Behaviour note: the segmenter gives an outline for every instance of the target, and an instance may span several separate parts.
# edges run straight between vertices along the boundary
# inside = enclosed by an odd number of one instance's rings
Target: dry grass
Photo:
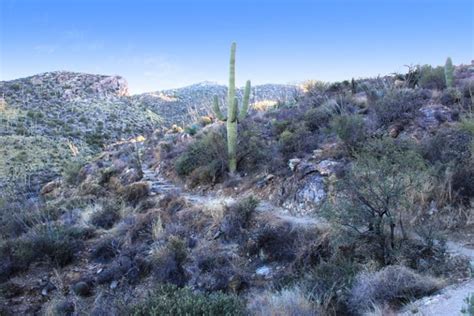
[[[427,276],[421,275],[410,269],[402,266],[392,265],[394,266],[388,266],[377,272],[364,272],[359,274],[356,279],[350,293],[349,303],[352,310],[357,313],[361,313],[366,312],[372,309],[373,305],[383,306],[385,304],[396,304],[408,301],[423,296],[428,295],[441,288],[442,282],[437,279]]]
[[[298,287],[294,287],[277,292],[266,291],[250,298],[247,307],[250,314],[258,316],[309,316],[320,315],[313,304],[303,290]]]

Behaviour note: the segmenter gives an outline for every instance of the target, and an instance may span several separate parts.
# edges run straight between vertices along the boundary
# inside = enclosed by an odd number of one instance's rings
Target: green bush
[[[184,286],[188,279],[185,271],[183,265],[188,257],[188,251],[186,243],[182,238],[175,236],[170,236],[167,243],[162,247],[155,250],[152,254],[152,259],[153,273],[156,279],[160,282],[174,284],[180,286]]]
[[[82,240],[85,236],[85,231],[74,228],[64,228],[66,227],[50,224],[46,224],[32,230],[20,238],[3,245],[3,249],[0,252],[9,255],[3,256],[2,260],[8,260],[15,269],[21,267],[20,269],[28,267],[32,263],[47,258],[56,266],[64,266],[72,261],[79,249],[81,249],[83,244]]]
[[[175,169],[178,175],[183,176],[187,176],[197,169],[207,174],[201,179],[217,178],[223,175],[226,169],[227,161],[227,151],[224,130],[220,129],[218,130],[210,131],[206,134],[202,135],[192,142],[177,159],[175,163]],[[195,173],[193,177],[202,178]]]
[[[399,120],[412,118],[417,110],[423,105],[423,102],[426,97],[422,93],[415,90],[407,89],[395,89],[384,91],[383,95],[373,103],[373,109],[379,122],[383,125],[386,125]]]
[[[291,131],[287,129],[279,135],[279,146],[280,150],[285,158],[289,158],[314,149],[317,147],[317,140],[316,135],[307,130],[305,126],[301,126]]]
[[[237,170],[248,173],[258,170],[261,166],[266,167],[271,156],[269,146],[265,142],[261,134],[261,130],[258,130],[252,122],[247,121],[241,123],[242,130],[238,133],[238,145],[240,149],[237,154]]]
[[[330,125],[331,129],[344,143],[349,149],[353,149],[359,146],[367,137],[367,132],[364,120],[360,116],[354,115],[340,115],[342,116],[337,116],[332,120]]]
[[[112,228],[115,223],[120,219],[120,204],[107,201],[103,203],[103,204],[101,209],[95,212],[91,215],[90,222],[93,225],[104,229],[108,229]]]
[[[396,254],[395,250],[402,244],[397,242],[396,231],[401,222],[402,215],[415,207],[410,196],[414,189],[419,190],[418,187],[426,176],[426,166],[421,156],[411,148],[411,144],[399,143],[389,138],[379,140],[374,140],[355,153],[355,160],[350,169],[337,185],[336,197],[330,208],[328,215],[337,223],[346,227],[351,231],[358,232],[362,235],[371,237],[374,244],[378,246],[378,251],[372,254],[384,265],[391,261]]]
[[[318,107],[316,108],[312,108],[307,111],[304,115],[304,122],[309,131],[315,131],[326,126],[329,122],[331,118],[331,113],[324,108],[322,107]]]
[[[456,164],[454,165],[465,163],[471,158],[471,147],[473,139],[473,135],[468,130],[462,129],[451,128],[449,129],[445,129],[438,131],[435,135],[424,142],[422,146],[422,151],[425,158],[426,159],[433,164],[440,163],[445,165],[449,163]]]
[[[429,65],[425,65],[420,68],[420,75],[418,83],[421,88],[430,89],[434,89],[443,90],[446,86],[446,81],[445,76],[444,67],[440,66],[434,68]]]
[[[236,296],[225,294],[218,292],[209,294],[205,293],[194,292],[188,288],[179,288],[175,286],[163,284],[158,286],[144,301],[132,308],[131,314],[137,316],[143,315],[150,316],[190,316],[213,315],[245,315],[244,306]]]
[[[81,159],[72,159],[72,160],[66,163],[63,169],[62,175],[66,183],[73,185],[74,185],[78,184],[79,178],[78,176],[80,171],[84,165],[86,163]]]

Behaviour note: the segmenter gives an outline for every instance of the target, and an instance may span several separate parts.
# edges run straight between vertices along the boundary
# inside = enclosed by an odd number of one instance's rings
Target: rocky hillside
[[[38,200],[24,199],[21,195],[0,199],[0,314],[11,315],[336,315],[394,315],[408,313],[455,315],[473,306],[459,306],[472,289],[474,207],[474,65],[463,65],[453,68],[420,66],[406,74],[333,83],[309,82],[296,98],[255,108],[238,121],[236,171],[230,174],[226,124],[211,118],[188,124],[187,128],[159,128],[146,137],[110,144],[99,154],[74,166],[42,187]],[[204,91],[201,84],[174,93],[175,102],[187,100],[188,91]],[[35,159],[48,162],[60,151],[56,149],[48,155],[36,155]],[[136,96],[129,98],[132,108],[139,108]],[[118,95],[113,100],[128,98]],[[435,294],[429,299],[415,300]],[[42,143],[35,141],[23,146]]]
[[[0,163],[0,187],[15,183],[16,188],[22,186],[37,189],[39,184],[60,174],[71,160],[81,160],[100,151],[103,146],[117,141],[151,133],[154,129],[168,127],[174,124],[184,126],[196,120],[201,115],[208,115],[210,102],[215,94],[223,97],[227,91],[224,86],[208,84],[199,84],[183,88],[129,96],[127,81],[119,76],[106,76],[67,72],[51,72],[0,83],[1,104],[0,109],[0,152],[4,158]],[[274,103],[278,100],[287,100],[293,97],[298,90],[293,86],[273,85],[267,85],[254,88],[254,102],[265,101]]]
[[[0,83],[1,108],[0,113],[0,150],[3,158],[0,164],[0,185],[15,183],[16,188],[21,185],[29,186],[37,181],[58,175],[62,170],[65,163],[75,158],[86,157],[100,150],[104,144],[150,132],[156,127],[157,121],[147,110],[131,103],[127,95],[127,84],[124,78],[64,72],[52,72]]]

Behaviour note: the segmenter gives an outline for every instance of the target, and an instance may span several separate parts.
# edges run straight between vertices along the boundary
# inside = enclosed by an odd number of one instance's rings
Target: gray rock
[[[419,111],[419,115],[416,120],[417,125],[425,129],[432,129],[438,127],[441,123],[453,121],[452,117],[452,113],[451,109],[445,106],[438,104],[431,104],[422,107]]]
[[[256,269],[256,275],[262,277],[267,278],[271,275],[272,269],[270,267],[266,266],[263,266]]]
[[[337,171],[337,168],[341,166],[341,163],[333,160],[323,160],[316,165],[316,169],[321,175],[325,176],[329,176],[333,174]]]
[[[296,199],[300,204],[318,206],[322,203],[326,196],[325,185],[323,179],[320,175],[312,175],[307,178],[304,185],[299,189],[296,195]]]
[[[297,158],[293,158],[288,161],[288,165],[291,171],[295,171],[298,165],[300,164],[301,160],[302,159]]]

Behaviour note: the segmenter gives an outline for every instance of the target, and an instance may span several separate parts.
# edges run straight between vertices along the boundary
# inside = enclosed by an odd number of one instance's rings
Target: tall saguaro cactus
[[[450,57],[448,57],[445,64],[445,70],[444,68],[445,74],[446,85],[448,88],[452,88],[454,83],[454,69],[452,61]]]
[[[225,117],[220,109],[218,97],[214,96],[213,108],[217,118],[222,121],[226,121],[227,129],[228,166],[231,174],[235,173],[237,165],[237,146],[238,122],[244,119],[248,111],[250,92],[251,84],[249,79],[246,83],[242,105],[239,112],[238,100],[235,95],[235,63],[236,43],[232,43],[231,50],[229,72],[229,82],[227,104],[227,114]]]

